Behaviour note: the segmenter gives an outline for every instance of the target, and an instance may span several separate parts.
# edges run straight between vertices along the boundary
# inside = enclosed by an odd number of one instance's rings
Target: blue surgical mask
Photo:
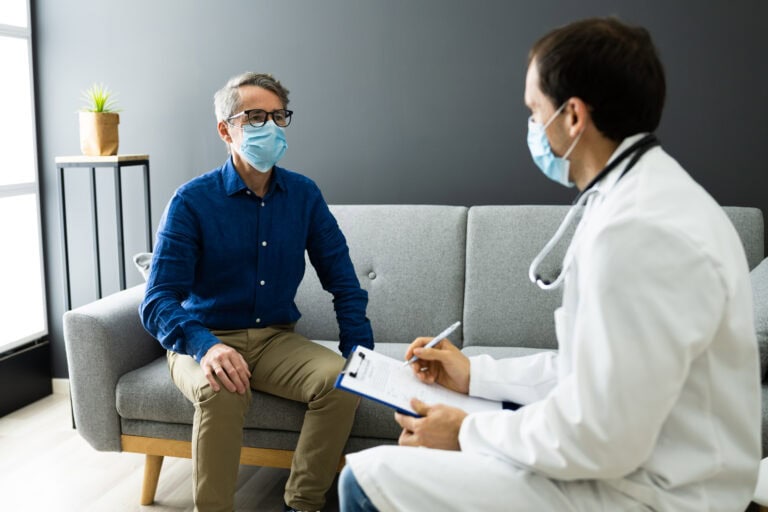
[[[287,148],[284,128],[277,126],[271,119],[260,127],[254,127],[250,125],[246,125],[242,127],[243,135],[243,140],[240,146],[239,151],[240,155],[247,160],[249,164],[260,172],[265,173],[269,171],[283,156]]]
[[[527,140],[530,152],[533,159],[536,164],[547,177],[567,187],[573,187],[574,183],[569,180],[569,171],[570,163],[567,159],[570,154],[575,147],[583,132],[579,134],[563,156],[559,157],[553,153],[545,130],[561,112],[567,103],[567,101],[560,106],[545,124],[537,123],[531,115],[528,122],[528,133]]]

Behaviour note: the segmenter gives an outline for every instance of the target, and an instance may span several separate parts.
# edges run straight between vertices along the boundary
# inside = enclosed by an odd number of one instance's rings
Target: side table
[[[66,168],[90,168],[89,182],[91,195],[91,213],[93,220],[95,279],[98,298],[102,298],[101,272],[97,204],[96,169],[111,169],[113,174],[117,233],[119,285],[121,290],[126,289],[125,246],[123,227],[122,185],[122,168],[127,167],[139,167],[143,168],[144,202],[146,225],[146,241],[147,251],[152,251],[151,210],[150,201],[149,156],[145,154],[126,154],[110,156],[58,156],[55,160],[59,176],[60,214],[60,225],[63,239],[62,246],[63,273],[65,296],[65,311],[71,310],[71,292],[66,214],[65,172]]]

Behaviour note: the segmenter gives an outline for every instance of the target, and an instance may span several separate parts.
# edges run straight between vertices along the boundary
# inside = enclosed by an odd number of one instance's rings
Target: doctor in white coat
[[[519,410],[468,414],[446,405],[414,403],[422,418],[395,415],[403,430],[398,446],[384,446],[349,455],[339,483],[341,511],[474,510],[537,511],[743,511],[755,488],[760,452],[759,370],[747,264],[738,235],[720,207],[651,136],[659,123],[665,95],[664,73],[648,31],[610,19],[589,19],[554,30],[536,43],[530,54],[524,100],[531,111],[528,139],[535,162],[551,179],[580,189],[584,213],[565,258],[561,277],[550,284],[537,278],[534,264],[531,275],[543,288],[562,287],[563,303],[554,315],[559,351],[503,360],[482,356],[466,358],[448,340],[424,350],[429,338],[416,339],[405,356],[418,355],[414,373],[470,395],[522,403]]]

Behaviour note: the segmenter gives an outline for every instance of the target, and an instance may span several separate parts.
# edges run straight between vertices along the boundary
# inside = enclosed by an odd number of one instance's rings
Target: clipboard
[[[421,381],[414,375],[410,366],[404,367],[402,361],[357,345],[348,358],[335,383],[336,388],[362,396],[392,408],[404,414],[416,417],[420,416],[409,404],[414,397],[428,404],[442,403],[451,406],[460,408],[469,413],[475,412],[499,410],[503,409],[503,402],[473,397],[448,389],[436,383],[428,384]]]

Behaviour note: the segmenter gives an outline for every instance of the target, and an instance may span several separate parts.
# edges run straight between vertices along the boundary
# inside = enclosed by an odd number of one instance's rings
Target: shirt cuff
[[[188,354],[190,355],[199,363],[201,360],[212,346],[220,342],[209,330],[203,327],[197,326],[194,329],[185,330],[185,335]]]

